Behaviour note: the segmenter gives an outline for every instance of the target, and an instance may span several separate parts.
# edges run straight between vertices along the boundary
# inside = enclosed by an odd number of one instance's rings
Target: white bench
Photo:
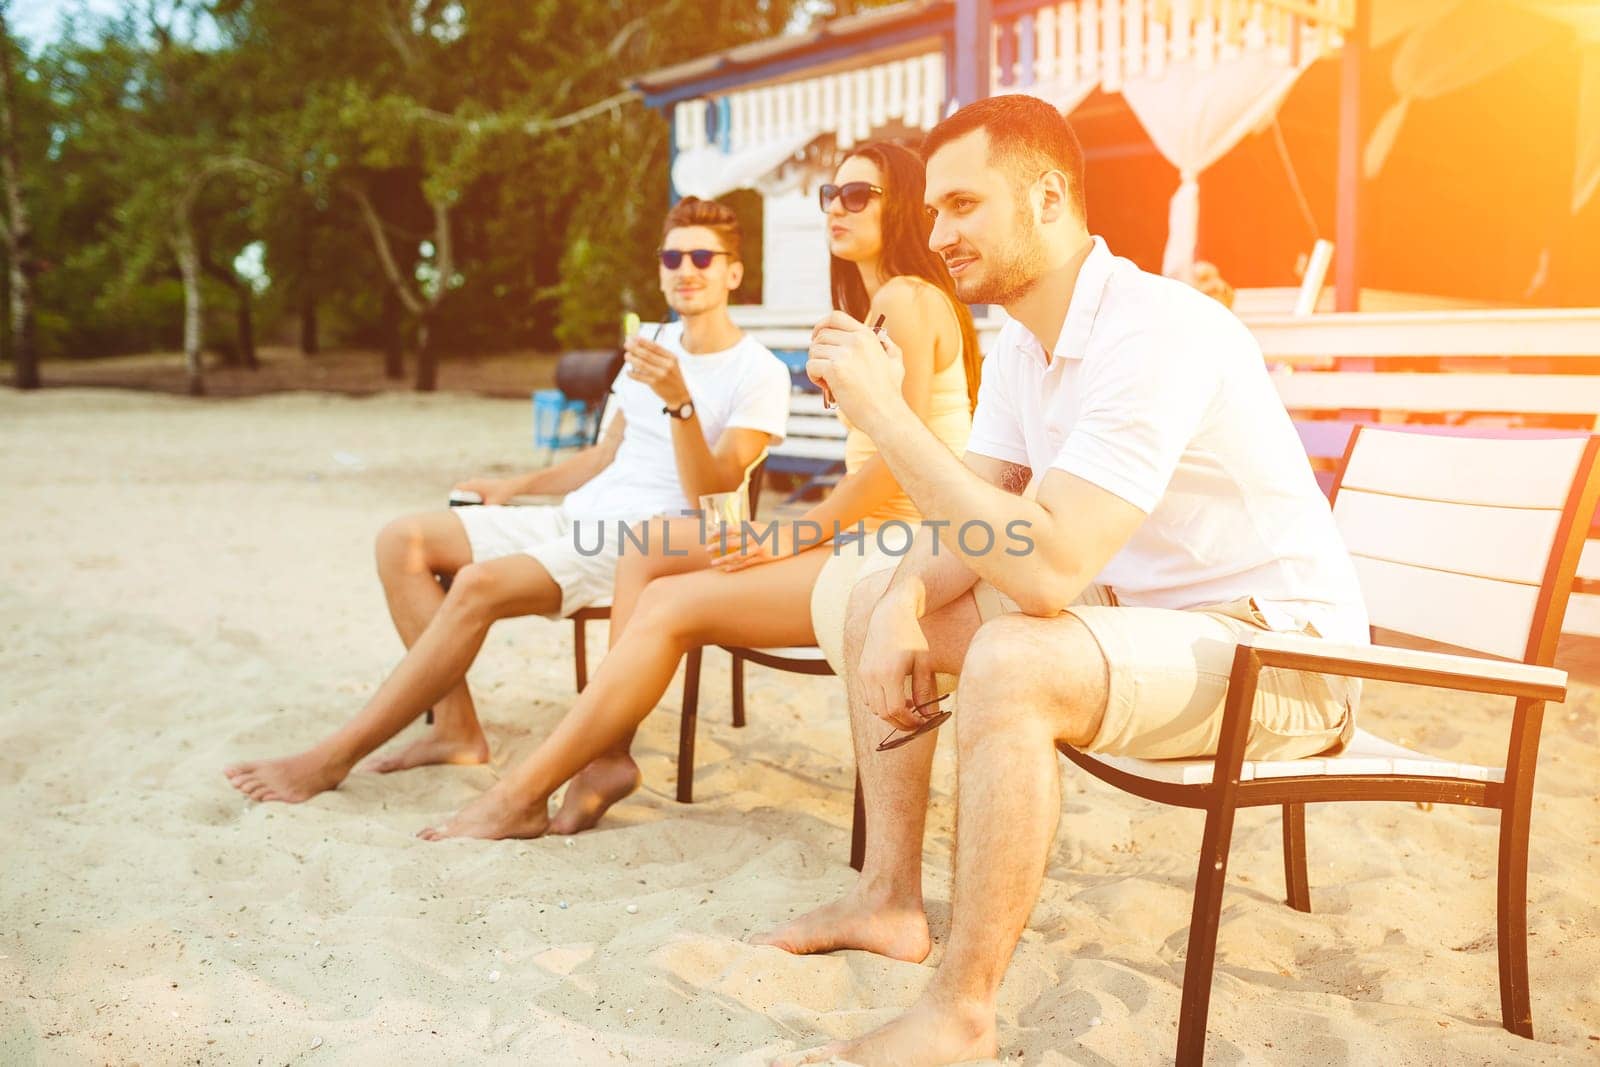
[[[1330,471],[1339,458],[1338,444],[1356,423],[1393,424],[1421,418],[1474,429],[1558,427],[1590,432],[1600,424],[1600,309],[1519,309],[1503,310],[1252,317],[1246,320],[1275,371],[1274,381],[1287,408],[1294,415],[1315,466]],[[1600,637],[1600,540],[1590,540],[1584,549],[1564,631]],[[1412,367],[1421,361],[1436,369],[1384,369]]]

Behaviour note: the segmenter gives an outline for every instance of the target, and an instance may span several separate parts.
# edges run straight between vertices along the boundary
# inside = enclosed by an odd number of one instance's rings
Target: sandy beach
[[[305,393],[223,400],[70,389],[0,396],[0,791],[12,828],[0,840],[0,1064],[750,1064],[888,1020],[917,996],[947,936],[955,769],[947,737],[936,769],[925,878],[936,947],[923,966],[852,953],[802,959],[746,942],[751,934],[838,895],[854,877],[846,865],[853,771],[838,682],[750,670],[748,728],[729,726],[726,656],[706,654],[695,805],[673,801],[679,695],[675,687],[638,737],[646,786],[589,834],[529,842],[419,841],[414,833],[472,798],[548,731],[572,700],[571,625],[533,618],[498,625],[470,677],[495,750],[491,766],[352,776],[340,789],[300,806],[248,803],[221,776],[226,762],[303,747],[355,711],[400,654],[370,558],[373,534],[393,515],[438,506],[453,479],[532,464],[527,401],[399,394],[360,398]],[[1576,679],[1568,704],[1548,712],[1534,808],[1529,909],[1535,1043],[1500,1029],[1494,932],[1495,819],[1483,812],[1391,804],[1310,809],[1312,915],[1284,905],[1277,811],[1241,813],[1222,922],[1209,1051],[1211,1063],[1593,1063],[1600,1054],[1600,739],[1596,718],[1600,654],[1576,643],[1563,654]],[[1116,793],[1067,769],[1062,825],[1044,889],[1002,991],[1001,1042],[1007,1060],[1032,1064],[1157,1064],[1171,1059],[1201,818]],[[1373,685],[1364,724],[1388,737],[1444,756],[1498,762],[1510,704]]]

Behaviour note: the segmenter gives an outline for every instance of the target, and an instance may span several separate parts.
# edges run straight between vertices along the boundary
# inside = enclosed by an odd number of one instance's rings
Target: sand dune
[[[678,691],[640,733],[646,788],[586,836],[524,843],[419,842],[414,831],[463,804],[547,731],[571,699],[570,626],[533,619],[500,624],[471,675],[496,753],[491,767],[354,776],[338,791],[296,808],[244,802],[219,774],[225,762],[305,744],[355,709],[398,656],[370,561],[372,534],[396,513],[435,506],[452,478],[528,462],[527,404],[450,396],[353,399],[308,395],[209,402],[106,392],[0,393],[0,785],[12,829],[0,840],[0,1063],[746,1064],[885,1020],[914,999],[931,969],[853,953],[801,960],[745,942],[750,933],[828,899],[845,888],[851,773],[838,683],[751,670],[748,729],[728,725],[726,657],[707,653],[695,805],[673,802]],[[1311,810],[1312,915],[1283,906],[1277,813],[1244,812],[1223,916],[1210,1049],[1212,1063],[1589,1063],[1600,1053],[1600,752],[1594,686],[1585,682],[1547,721],[1534,822],[1530,901],[1534,1044],[1499,1029],[1494,936],[1494,821],[1484,813],[1390,805]],[[1061,832],[1044,891],[1003,990],[1001,1039],[1007,1056],[1038,1064],[1151,1064],[1171,1059],[1200,816],[1148,805],[1068,773]],[[1494,702],[1373,687],[1367,723],[1424,748],[1492,761],[1506,716]],[[925,870],[938,959],[948,928],[953,762],[941,751]]]

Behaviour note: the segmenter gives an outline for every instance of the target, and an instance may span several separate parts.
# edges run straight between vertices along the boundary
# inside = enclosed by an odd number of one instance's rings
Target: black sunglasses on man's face
[[[846,212],[855,213],[863,211],[867,206],[873,194],[882,195],[884,190],[880,187],[865,181],[856,181],[838,185],[830,183],[819,186],[819,201],[822,212],[827,213],[834,199],[839,199]]]
[[[661,263],[667,270],[678,270],[686,254],[696,269],[705,270],[710,267],[716,256],[728,255],[728,252],[703,249],[684,250],[670,249],[662,249],[657,252]]]

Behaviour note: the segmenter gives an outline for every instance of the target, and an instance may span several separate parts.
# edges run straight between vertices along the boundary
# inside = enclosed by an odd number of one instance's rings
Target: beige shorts
[[[1223,708],[1237,643],[1244,634],[1271,629],[1249,599],[1185,610],[1118,605],[1110,589],[1092,585],[1070,610],[1092,632],[1109,666],[1108,705],[1100,728],[1087,750],[1150,759],[1214,756],[1220,735]],[[1358,679],[1269,668],[1260,673],[1246,752],[1250,759],[1296,759],[1337,748],[1352,735],[1361,686]],[[818,642],[836,672],[843,672],[842,642],[850,592],[862,580],[898,565],[899,558],[870,551],[863,556],[847,547],[825,565],[813,590],[812,615]],[[1001,614],[1021,612],[1014,602],[985,581],[972,590],[984,622]],[[955,679],[939,676],[940,693],[955,687]]]
[[[835,554],[823,567],[813,587],[811,605],[813,628],[819,646],[836,673],[842,674],[843,658],[842,645],[850,595],[857,584],[874,574],[895,568],[903,557],[884,554],[876,549],[874,539],[869,537],[864,541],[829,544],[825,549]]]
[[[618,521],[584,521],[580,538],[575,537],[574,522],[561,506],[552,505],[529,505],[521,506],[469,506],[450,509],[462,524],[470,544],[474,563],[521,554],[528,555],[541,564],[562,590],[561,608],[552,618],[565,618],[588,606],[609,604],[619,557]]]

